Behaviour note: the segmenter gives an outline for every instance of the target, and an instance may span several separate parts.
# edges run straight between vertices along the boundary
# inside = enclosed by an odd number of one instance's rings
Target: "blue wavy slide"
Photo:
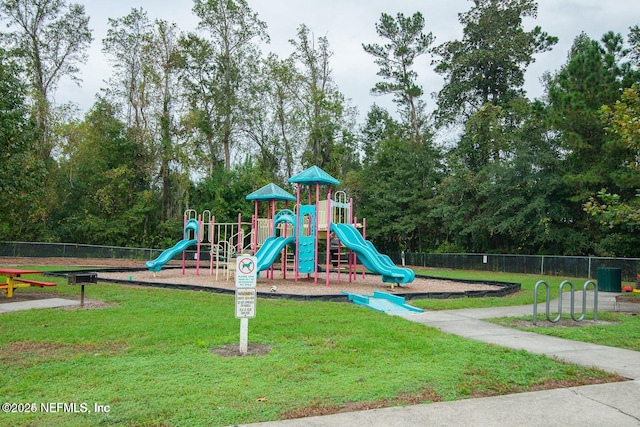
[[[281,251],[286,245],[295,241],[294,236],[286,237],[279,236],[281,237],[270,237],[266,239],[261,247],[255,255],[257,260],[257,272],[268,269],[273,263]]]
[[[360,233],[354,226],[347,224],[343,224],[331,223],[331,229],[345,246],[357,253],[358,257],[364,266],[370,271],[381,275],[383,282],[396,283],[408,283],[413,281],[415,277],[413,270],[407,268],[397,267],[387,255],[380,254],[371,242],[364,239]]]
[[[190,247],[197,244],[198,240],[197,239],[184,239],[179,241],[171,248],[167,249],[160,254],[155,260],[147,261],[145,265],[151,272],[157,272],[161,270],[165,264],[171,260],[176,255]],[[198,236],[198,221],[194,219],[189,219],[185,226],[184,236],[187,236],[188,230],[193,230],[196,237]]]

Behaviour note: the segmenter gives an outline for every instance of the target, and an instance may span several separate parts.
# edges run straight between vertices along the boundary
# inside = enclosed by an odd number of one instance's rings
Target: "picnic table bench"
[[[14,278],[14,282],[24,283],[29,284],[33,286],[45,287],[56,286],[56,284],[55,283],[39,281],[26,279],[16,278]]]
[[[32,274],[42,274],[42,271],[36,270],[28,270],[13,268],[0,268],[0,275],[4,275],[6,279],[5,283],[0,283],[0,289],[6,294],[8,298],[13,298],[14,289],[34,286],[41,287],[47,287],[56,286],[55,283],[41,281],[29,279],[21,278],[21,275]]]

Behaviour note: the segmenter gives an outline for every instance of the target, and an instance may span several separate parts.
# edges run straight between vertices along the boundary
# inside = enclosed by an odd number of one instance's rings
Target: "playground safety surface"
[[[379,275],[366,274],[363,279],[360,268],[355,278],[350,284],[347,271],[341,273],[339,283],[337,273],[331,273],[329,286],[325,286],[325,272],[319,272],[316,284],[313,277],[309,279],[304,275],[295,283],[292,271],[287,272],[287,279],[283,280],[280,270],[275,270],[274,279],[267,279],[264,271],[258,280],[257,289],[260,297],[298,299],[311,300],[316,299],[345,301],[347,296],[341,295],[342,291],[353,293],[365,294],[377,291],[388,292],[402,296],[409,300],[415,298],[436,298],[440,299],[462,297],[504,296],[516,292],[520,289],[520,285],[511,283],[465,281],[423,277],[416,277],[414,282],[392,287],[390,283],[383,283]],[[235,282],[232,276],[227,281],[225,269],[218,270],[218,280],[215,280],[215,270],[210,273],[208,263],[201,263],[199,275],[196,274],[195,262],[189,260],[184,276],[179,261],[172,261],[161,271],[154,275],[144,267],[144,261],[116,259],[50,257],[46,258],[10,257],[2,257],[0,264],[10,266],[37,266],[52,265],[86,269],[96,269],[99,273],[99,279],[103,281],[198,290],[200,287],[214,292],[227,293],[235,292]]]
[[[400,285],[384,283],[380,276],[371,274],[363,275],[360,271],[349,283],[349,275],[346,271],[341,273],[330,272],[328,286],[324,272],[318,272],[317,283],[314,276],[301,275],[296,283],[293,272],[289,271],[285,280],[280,271],[275,271],[274,279],[267,278],[263,272],[257,282],[256,288],[260,297],[314,300],[315,299],[347,301],[347,297],[341,291],[362,294],[368,294],[379,291],[401,295],[407,299],[418,298],[449,298],[469,296],[502,296],[520,289],[519,284],[510,284],[495,282],[479,282],[452,280],[427,277],[416,277],[413,282]],[[187,268],[183,275],[182,268],[168,268],[161,271],[155,275],[147,270],[98,270],[99,280],[143,285],[200,289],[223,293],[233,293],[236,289],[234,277],[228,279],[224,270],[218,272],[218,280],[216,280],[215,270],[210,273],[209,268],[201,268],[198,275],[195,268]]]

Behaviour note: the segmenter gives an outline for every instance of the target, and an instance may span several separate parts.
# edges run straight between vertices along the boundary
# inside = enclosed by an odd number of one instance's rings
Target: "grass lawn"
[[[249,320],[249,342],[271,348],[266,355],[222,357],[211,350],[239,343],[239,320],[234,318],[234,297],[200,292],[103,284],[87,286],[87,297],[110,303],[102,308],[37,310],[1,314],[0,343],[0,392],[3,402],[37,403],[36,413],[0,413],[0,425],[77,426],[87,425],[168,426],[230,425],[336,412],[342,408],[357,409],[461,399],[613,380],[611,374],[561,363],[546,357],[469,340],[442,333],[435,329],[345,303],[258,300],[257,317]],[[109,413],[42,413],[41,403],[77,403],[77,410],[94,409],[94,404],[109,405]],[[438,308],[458,308],[455,304],[498,305],[493,299],[435,301]],[[66,280],[54,279],[60,286],[48,292],[77,297],[80,289],[66,285]],[[526,294],[500,299],[501,305],[525,303]],[[419,300],[411,302],[429,305],[434,301]]]
[[[538,322],[535,327],[532,323],[533,316],[527,316],[520,318],[501,318],[487,320],[494,323],[526,331],[573,340],[627,349],[640,352],[640,316],[636,313],[624,313],[598,312],[598,323],[583,325],[578,322],[568,321],[562,325],[547,326],[547,322]],[[593,320],[593,312],[588,312],[585,319]],[[538,320],[543,321],[547,319],[543,315],[538,314]],[[569,315],[563,315],[561,319],[570,319]],[[553,317],[557,316],[554,312]]]
[[[550,286],[550,293],[551,299],[557,298],[559,285],[565,280],[571,281],[574,285],[576,290],[581,292],[584,284],[589,279],[524,274],[477,271],[439,270],[434,269],[422,270],[417,269],[415,273],[434,277],[486,281],[516,282],[521,284],[521,291],[514,295],[496,298],[466,298],[439,300],[435,299],[412,300],[411,304],[422,308],[431,310],[477,308],[500,306],[528,305],[533,303],[535,283],[544,279]],[[545,302],[545,287],[541,286],[538,291],[538,303]],[[622,284],[633,285],[630,281]],[[565,287],[565,292],[570,288]],[[590,286],[589,290],[594,289]]]

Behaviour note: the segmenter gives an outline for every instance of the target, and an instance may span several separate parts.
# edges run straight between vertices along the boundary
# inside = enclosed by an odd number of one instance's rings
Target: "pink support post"
[[[351,281],[356,279],[356,256],[354,252],[350,251],[349,272],[349,281],[351,284]],[[357,217],[353,216],[353,226],[355,227],[357,223]]]
[[[276,204],[275,199],[271,199],[270,204],[271,214],[272,234],[273,232],[272,237],[275,238],[276,236],[275,212],[276,208]],[[272,263],[269,269],[268,276],[270,275],[271,280],[275,279],[274,278],[274,268],[273,263]]]
[[[297,186],[296,197],[296,226],[295,247],[294,268],[294,272],[295,282],[298,282],[299,274],[298,270],[299,268],[299,253],[300,247],[299,249],[300,226],[301,217],[300,214],[300,185],[298,182]]]
[[[237,242],[237,254],[240,254],[242,250],[241,234],[242,230],[241,215],[241,213],[238,213],[238,223]]]
[[[339,243],[338,248],[338,254],[337,252],[338,259],[337,266],[338,264],[337,273],[337,282],[339,286],[341,282],[341,246]]]
[[[318,210],[319,200],[319,194],[320,186],[319,182],[316,182],[315,195],[315,209],[316,213],[315,218],[315,235],[314,242],[315,240],[314,247],[315,255],[314,260],[315,258],[314,265],[314,284],[317,284],[318,276],[318,264],[319,246],[318,242],[319,226]]]
[[[283,263],[283,269],[282,276],[283,274],[283,279],[286,279],[287,267],[287,249],[288,245],[285,245],[283,254],[284,258]],[[287,236],[287,225],[285,222],[283,230],[284,237],[286,240]],[[288,201],[285,201],[285,209],[288,209]]]
[[[200,264],[201,241],[200,236],[201,233],[204,233],[204,230],[202,228],[202,214],[198,215],[198,229],[196,239],[197,239],[196,260],[196,276],[199,276]]]
[[[182,251],[182,275],[185,275],[186,259],[186,251]],[[187,234],[186,225],[187,220],[186,213],[183,217],[183,239],[185,239],[189,236],[185,235]]]
[[[258,218],[259,220],[259,211],[258,200],[255,200],[254,214],[253,227],[252,225],[253,231],[253,236],[252,249],[254,253],[254,255],[257,251],[258,237],[259,223]]]
[[[257,219],[254,213],[251,218],[251,225],[250,232],[251,236],[250,249],[253,251],[254,255],[256,251],[256,247],[257,225]]]
[[[266,237],[267,239],[272,236],[269,234],[271,233],[270,220],[270,213],[271,211],[269,203],[267,203],[266,211],[266,215],[267,231],[267,235]],[[267,269],[265,273],[265,277],[268,278],[269,276],[269,269]]]
[[[327,220],[326,237],[327,235],[326,244],[326,281],[325,285],[329,287],[330,270],[329,266],[331,261],[330,258],[330,237],[331,231],[330,233],[331,216],[332,218],[331,211],[331,186],[329,183],[327,191]],[[339,276],[339,270],[338,273]]]
[[[353,204],[353,200],[354,199],[350,198],[349,203],[350,204],[349,211],[349,217],[347,218],[347,222],[351,225],[355,227],[356,223],[354,213]],[[353,251],[349,250],[348,259],[349,281],[350,284],[351,282],[351,274],[352,268],[354,261]]]
[[[216,231],[215,227],[216,223],[216,217],[212,215],[211,218],[211,232],[210,230],[211,236],[211,252],[209,255],[209,276],[213,276],[213,247],[218,245],[216,243]],[[217,246],[216,248],[216,254],[218,250]]]
[[[366,218],[363,218],[363,237],[366,241]],[[365,276],[365,268],[363,264],[361,268],[362,270],[362,277],[364,280]]]

